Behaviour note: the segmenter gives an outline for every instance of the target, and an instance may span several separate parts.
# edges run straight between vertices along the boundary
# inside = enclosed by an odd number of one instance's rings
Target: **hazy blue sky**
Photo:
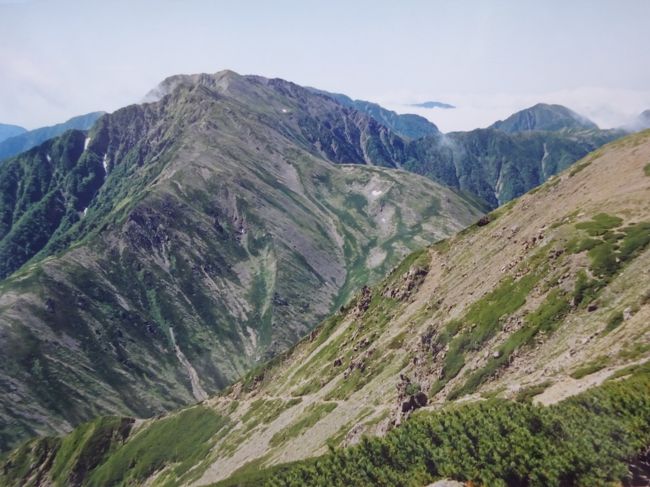
[[[277,1],[107,0],[103,1],[25,0],[0,0],[0,122],[21,124],[29,128],[61,121],[74,115],[100,109],[109,111],[139,100],[164,77],[177,73],[214,72],[225,69],[286,79],[379,102],[399,111],[411,111],[404,104],[427,100],[439,100],[459,105],[457,110],[418,110],[446,130],[480,127],[538,101],[556,102],[568,105],[605,126],[623,122],[625,118],[650,107],[650,0],[477,1],[383,1],[379,0]]]

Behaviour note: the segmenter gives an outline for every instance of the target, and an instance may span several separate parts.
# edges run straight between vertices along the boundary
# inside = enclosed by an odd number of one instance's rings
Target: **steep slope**
[[[408,140],[404,153],[396,150],[394,163],[412,172],[426,176],[433,180],[475,196],[492,208],[510,201],[542,183],[589,153],[606,143],[626,135],[624,130],[601,130],[594,124],[562,106],[540,104],[512,115],[504,122],[496,122],[491,128],[445,134],[441,134],[435,126],[422,117],[414,115],[399,115],[376,104],[310,88],[315,92],[331,97],[343,105],[363,112]]]
[[[626,134],[620,130],[605,130],[546,132],[507,133],[494,129],[478,129],[467,132],[459,132],[422,138],[410,143],[407,149],[408,156],[402,167],[408,170],[428,177],[449,186],[477,196],[485,201],[493,208],[523,194],[569,166],[590,152]]]
[[[158,102],[128,107],[100,118],[88,134],[73,130],[0,166],[3,224],[0,245],[5,279],[0,284],[0,397],[1,439],[5,446],[34,433],[68,430],[78,422],[109,412],[146,417],[194,401],[219,390],[261,360],[287,348],[365,283],[376,280],[410,251],[455,233],[482,215],[475,206],[452,191],[417,175],[386,169],[404,149],[402,140],[367,116],[287,82],[222,72],[215,75],[181,76],[168,81],[168,93]]]
[[[8,138],[27,132],[25,128],[19,126],[8,124],[4,124],[0,123],[0,142],[1,142]]]
[[[512,115],[505,120],[495,122],[490,128],[498,129],[507,133],[515,133],[535,131],[583,130],[589,130],[598,129],[597,125],[586,118],[561,105],[553,105],[540,103],[528,108],[520,111]]]
[[[35,440],[10,455],[3,467],[7,484],[71,482],[75,471],[80,485],[123,483],[158,485],[206,485],[236,473],[232,484],[257,485],[277,474],[274,485],[333,484],[380,482],[389,485],[424,485],[440,473],[474,481],[520,485],[525,477],[534,485],[599,484],[626,476],[624,461],[642,460],[650,440],[647,426],[650,410],[648,361],[650,354],[650,179],[644,170],[650,157],[650,130],[606,146],[532,192],[494,212],[457,236],[409,256],[377,286],[366,289],[292,349],[222,394],[190,409],[135,425],[132,420],[101,419],[89,424],[67,437]],[[326,453],[331,446],[357,444],[362,434],[380,435],[394,428],[385,443],[364,441],[359,448],[329,455],[320,460],[260,473],[260,467],[294,461]],[[471,403],[492,397],[531,399],[538,404],[559,404],[550,410],[499,402]],[[633,378],[586,391],[605,382],[629,376]],[[398,427],[417,408],[419,415]],[[451,406],[457,400],[469,406]],[[164,448],[172,442],[180,448]]]
[[[386,109],[375,103],[362,100],[354,100],[344,94],[332,93],[311,88],[309,89],[313,91],[331,97],[343,105],[352,108],[368,115],[397,134],[407,139],[416,139],[431,135],[435,135],[440,133],[436,126],[425,118],[414,114],[397,114],[396,112]]]
[[[628,133],[623,130],[601,130],[594,124],[562,106],[540,104],[515,114],[503,122],[497,122],[492,128],[443,134],[429,121],[416,115],[400,115],[376,104],[308,87],[310,91],[330,97],[343,105],[365,113],[379,123],[405,138],[404,146],[390,151],[391,160],[385,159],[385,164],[399,166],[476,197],[491,209],[503,204],[537,186],[597,148]],[[148,97],[153,98],[165,92],[167,83],[173,84],[175,78],[171,78]]]
[[[97,119],[102,116],[105,112],[94,112],[71,118],[65,122],[51,126],[35,129],[30,131],[26,131],[4,139],[0,138],[0,161],[14,156],[30,149],[46,141],[62,134],[68,130],[74,129],[79,130],[86,130],[90,129]]]
[[[7,277],[50,243],[53,236],[64,231],[75,223],[80,221],[83,210],[87,207],[104,180],[105,171],[100,162],[85,152],[86,133],[71,130],[14,159],[8,161],[0,167],[0,279]]]

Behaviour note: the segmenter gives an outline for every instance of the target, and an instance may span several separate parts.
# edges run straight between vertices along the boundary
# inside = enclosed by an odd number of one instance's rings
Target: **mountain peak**
[[[99,111],[85,114],[74,117],[62,123],[50,126],[43,127],[28,131],[23,129],[15,135],[4,138],[0,137],[0,161],[4,160],[28,150],[40,144],[45,141],[62,134],[66,131],[71,129],[82,130],[89,130],[93,125],[105,112]],[[0,136],[3,128],[0,124]]]
[[[561,105],[553,104],[538,103],[538,104],[515,113],[505,120],[496,122],[489,128],[494,128],[509,133],[514,133],[536,131],[555,131],[569,129],[589,130],[599,128],[596,124],[566,107]]]
[[[225,87],[233,81],[244,78],[245,77],[231,70],[225,69],[212,74],[208,73],[180,74],[171,75],[164,79],[155,87],[148,92],[143,99],[143,102],[148,103],[154,102],[159,100],[166,95],[171,93],[178,87],[183,85],[187,86],[200,84],[212,87],[220,86]]]
[[[26,132],[27,130],[20,126],[8,124],[4,124],[0,123],[0,142],[6,139]]]

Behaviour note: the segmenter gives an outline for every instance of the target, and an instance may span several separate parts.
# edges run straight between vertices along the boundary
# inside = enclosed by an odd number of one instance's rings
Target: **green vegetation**
[[[645,165],[643,169],[645,174],[645,175],[650,177],[650,163],[649,163]]]
[[[526,387],[518,391],[515,400],[519,402],[531,402],[534,397],[542,393],[549,387],[554,383],[549,380],[543,382]]]
[[[280,399],[274,399],[270,400],[258,399],[252,403],[246,413],[242,416],[241,420],[245,425],[245,431],[248,431],[260,424],[268,424],[274,420],[284,411],[302,402],[302,398],[297,398],[286,401]]]
[[[636,374],[650,374],[650,361],[646,361],[646,362],[638,364],[633,364],[629,366],[621,368],[612,374],[607,378],[607,381],[612,381],[629,375]]]
[[[87,480],[87,485],[95,486],[140,484],[153,473],[166,467],[170,467],[170,472],[174,477],[179,478],[204,459],[211,447],[211,440],[216,433],[227,425],[227,420],[216,414],[213,410],[200,406],[196,406],[151,423],[135,433],[131,438],[92,473]]]
[[[507,486],[561,486],[574,485],[605,486],[623,479],[627,474],[627,462],[650,445],[650,375],[643,373],[622,381],[608,383],[551,407],[534,406],[529,404],[494,400],[454,407],[438,412],[417,414],[383,438],[364,438],[359,446],[334,450],[325,456],[252,473],[236,482],[227,479],[216,486],[344,486],[350,485],[421,486],[443,476],[482,485]]]
[[[373,349],[373,343],[399,311],[402,300],[385,296],[385,290],[401,286],[405,275],[414,270],[427,271],[430,261],[430,253],[426,250],[420,250],[410,254],[380,283],[360,294],[336,315],[323,323],[322,327],[317,328],[317,336],[312,349],[323,344],[333,331],[346,316],[350,318],[349,311],[357,307],[361,299],[370,300],[364,304],[364,309],[349,327],[319,350],[311,360],[300,367],[293,376],[292,382],[298,385],[292,392],[295,397],[313,393],[332,380],[344,370],[350,369],[349,375],[338,383],[326,396],[326,400],[343,400],[362,388],[387,367],[395,356],[393,352],[382,353]],[[388,348],[393,351],[401,344],[406,335],[400,334]],[[411,292],[415,292],[421,281],[412,283]],[[370,353],[361,359],[361,349]],[[340,365],[332,366],[335,360]],[[424,279],[425,271],[419,278]]]
[[[410,396],[413,396],[421,392],[421,386],[420,384],[415,382],[411,382],[406,386],[405,393]]]
[[[463,385],[451,391],[447,398],[451,400],[473,392],[493,374],[499,368],[507,364],[512,354],[520,348],[531,344],[534,338],[541,333],[549,334],[553,332],[570,309],[570,304],[566,295],[557,289],[553,289],[538,309],[526,316],[524,326],[509,336],[505,342],[499,346],[496,356],[490,357],[484,367],[470,374],[468,378]]]
[[[516,281],[507,276],[494,291],[472,304],[465,316],[460,320],[449,322],[436,339],[435,348],[440,349],[449,343],[449,349],[445,358],[441,378],[432,387],[428,394],[433,395],[440,391],[448,381],[452,379],[458,374],[465,364],[465,354],[470,351],[476,351],[499,331],[502,317],[510,315],[524,304],[528,295],[540,279],[537,273],[530,273]],[[470,380],[472,384],[481,382],[491,372],[486,369],[481,377],[477,375]],[[494,360],[489,367],[499,367]],[[468,386],[468,390],[473,389],[476,385]],[[454,392],[454,396],[461,392]]]
[[[610,317],[607,323],[607,325],[604,331],[605,334],[610,332],[619,326],[623,322],[624,318],[622,311],[615,311]]]
[[[73,483],[85,478],[87,474],[104,461],[111,451],[115,450],[128,436],[133,423],[132,419],[113,417],[103,417],[83,425],[76,429],[69,435],[64,437],[54,459],[51,472],[52,478],[62,485],[66,485],[69,481]]]
[[[4,463],[2,471],[0,469],[0,483],[3,485],[15,485],[22,486],[26,484],[26,480],[34,475],[34,470],[50,459],[51,455],[55,455],[61,444],[61,438],[55,437],[47,437],[26,442],[11,453],[0,455],[0,462]],[[54,485],[61,484],[61,479],[52,479]]]
[[[586,376],[597,372],[603,369],[607,366],[609,362],[609,358],[605,356],[601,356],[579,367],[572,372],[570,376],[575,379],[580,379]]]
[[[601,213],[594,216],[591,221],[578,223],[574,226],[578,229],[585,230],[590,236],[603,236],[608,230],[619,227],[622,223],[623,220],[621,218],[605,214],[606,213]]]
[[[597,295],[600,290],[604,286],[603,282],[596,279],[590,279],[584,270],[580,270],[577,274],[574,286],[573,299],[573,304],[577,306],[589,304]]]
[[[407,333],[405,332],[401,332],[395,336],[389,343],[388,346],[389,349],[394,350],[400,349],[403,347]]]
[[[649,351],[650,351],[650,344],[641,342],[634,342],[631,344],[628,342],[626,347],[619,351],[618,356],[625,360],[635,360],[637,359]]]
[[[336,408],[337,404],[332,401],[327,403],[316,403],[309,406],[304,410],[302,415],[282,430],[278,432],[270,439],[270,446],[277,446],[289,440],[298,436],[311,427]]]
[[[356,368],[345,378],[340,381],[335,388],[330,391],[325,398],[327,400],[343,400],[347,399],[355,392],[360,390],[374,378],[378,376],[387,366],[391,364],[394,354],[383,355],[380,353],[375,353]]]
[[[593,161],[590,159],[588,159],[583,162],[579,162],[575,164],[574,165],[571,169],[568,176],[572,177],[574,176],[590,165]]]
[[[615,275],[626,262],[632,259],[650,244],[650,222],[640,222],[621,228],[623,219],[602,213],[593,217],[591,221],[582,222],[575,225],[576,229],[585,231],[589,235],[596,238],[590,238],[579,241],[574,241],[568,245],[568,250],[574,253],[578,253],[587,250],[590,261],[590,269],[593,274],[604,280],[603,285],[610,278]],[[592,282],[595,292],[600,284]]]
[[[27,442],[6,458],[7,462],[0,476],[0,484],[20,485],[24,483],[26,479],[32,476],[34,468],[42,466],[49,457],[51,464],[51,469],[48,475],[55,486],[80,485],[91,471],[107,459],[123,442],[128,437],[132,427],[133,420],[129,418],[109,417],[103,417],[81,425],[70,434],[63,438],[57,438],[47,437]]]

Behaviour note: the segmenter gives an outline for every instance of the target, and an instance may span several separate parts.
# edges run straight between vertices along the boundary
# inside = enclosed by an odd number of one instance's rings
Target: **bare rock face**
[[[400,375],[400,381],[397,385],[398,393],[398,399],[400,402],[400,407],[398,413],[398,419],[399,421],[415,410],[425,406],[428,404],[428,397],[421,389],[420,383],[412,382],[408,376]]]
[[[357,317],[361,317],[369,307],[372,300],[372,294],[371,289],[367,286],[363,286],[362,290],[355,307],[353,312]]]
[[[412,268],[401,277],[397,284],[386,288],[383,293],[384,297],[396,299],[402,301],[407,300],[419,287],[424,280],[429,271],[429,268],[417,266]]]
[[[481,227],[486,225],[490,223],[490,217],[487,215],[485,215],[479,219],[476,224],[477,226]]]

